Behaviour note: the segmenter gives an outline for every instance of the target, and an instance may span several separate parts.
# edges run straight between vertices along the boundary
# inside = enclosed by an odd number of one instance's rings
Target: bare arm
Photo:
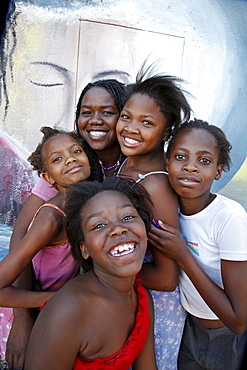
[[[80,339],[83,334],[83,328],[75,310],[74,309],[77,305],[75,302],[75,297],[69,293],[61,294],[63,292],[59,291],[49,303],[43,309],[35,323],[30,339],[27,350],[27,354],[25,360],[25,370],[55,370],[71,370],[80,349],[81,344]]]
[[[10,242],[10,250],[15,248],[18,245],[25,235],[34,215],[37,210],[44,202],[44,200],[33,194],[31,194],[24,204],[17,218],[13,231]]]
[[[222,277],[224,289],[215,284],[198,264],[186,245],[182,236],[178,230],[167,225],[162,225],[163,230],[152,228],[149,234],[150,241],[158,248],[169,257],[175,260],[188,276],[206,303],[217,316],[229,329],[238,334],[242,333],[246,330],[247,324],[247,261],[233,261],[221,260]]]
[[[153,175],[146,178],[143,182],[143,184],[151,197],[153,203],[152,212],[153,217],[157,220],[161,220],[170,224],[175,227],[178,227],[178,201],[177,197],[171,188],[166,175]],[[155,248],[150,248],[153,258],[153,263],[144,263],[142,268],[139,274],[143,284],[148,289],[164,291],[173,291],[176,287],[178,283],[179,271],[178,265],[172,260]]]
[[[150,318],[150,324],[148,333],[146,341],[143,349],[134,362],[132,366],[132,370],[140,370],[138,369],[147,370],[157,370],[154,345],[154,311],[152,298],[149,292],[148,293],[149,304]]]
[[[35,320],[36,314],[32,309],[22,309],[14,309],[14,318],[7,343],[6,352],[6,359],[8,362],[10,368],[17,368],[22,369],[24,365],[24,357],[26,348],[33,325]],[[18,245],[25,235],[29,225],[36,211],[45,201],[33,194],[31,194],[23,206],[19,214],[14,227],[10,242],[10,250],[14,249]],[[28,265],[13,285],[20,288],[32,290],[32,265],[30,262]]]
[[[21,290],[11,286],[16,279],[31,260],[36,253],[46,245],[51,243],[56,237],[61,227],[61,221],[63,216],[51,208],[45,209],[40,211],[32,226],[28,232],[17,247],[10,251],[8,255],[0,262],[0,305],[10,307],[37,307],[43,304],[43,302],[51,297],[52,293],[50,292],[34,292],[27,290]]]

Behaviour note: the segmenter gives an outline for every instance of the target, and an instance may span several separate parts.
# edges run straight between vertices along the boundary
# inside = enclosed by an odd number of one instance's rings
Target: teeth
[[[185,182],[195,182],[195,180],[185,178],[181,179]]]
[[[107,134],[106,133],[105,131],[90,131],[90,135],[93,137],[98,137],[96,138],[101,137]]]
[[[126,244],[120,245],[116,247],[111,251],[110,250],[110,255],[115,256],[122,256],[130,253],[134,250],[135,246],[134,243],[130,243]]]
[[[125,137],[124,140],[128,143],[133,145],[134,144],[139,144],[140,142],[136,140],[129,138]]]

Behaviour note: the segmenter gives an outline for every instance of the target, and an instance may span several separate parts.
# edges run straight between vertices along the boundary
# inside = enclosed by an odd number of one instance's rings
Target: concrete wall
[[[149,62],[160,60],[158,70],[181,77],[187,82],[184,86],[192,95],[190,101],[196,117],[206,120],[223,128],[232,144],[232,170],[224,175],[221,180],[215,183],[214,190],[238,200],[247,208],[247,163],[246,159],[247,147],[247,106],[246,102],[247,98],[247,2],[230,0],[101,0],[84,1],[62,0],[35,0],[33,1],[14,1],[16,7],[8,17],[8,28],[5,36],[2,57],[0,124],[1,155],[0,180],[0,221],[4,224],[11,225],[35,179],[26,162],[26,158],[40,140],[39,128],[44,125],[58,126],[69,129],[73,128],[75,107],[78,95],[86,83],[103,75],[117,78],[125,82],[132,81],[145,58],[149,57]]]

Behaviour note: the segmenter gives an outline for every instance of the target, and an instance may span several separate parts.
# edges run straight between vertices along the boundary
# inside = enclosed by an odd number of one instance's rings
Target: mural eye
[[[33,63],[29,63],[27,75],[30,82],[35,85],[40,86],[48,87],[64,85],[65,81],[65,77],[64,75],[67,71],[67,70],[57,65],[49,63],[43,62],[31,62]]]

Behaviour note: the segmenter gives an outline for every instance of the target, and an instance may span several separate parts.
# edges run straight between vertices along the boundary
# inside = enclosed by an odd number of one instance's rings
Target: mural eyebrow
[[[49,67],[53,69],[60,74],[61,74],[65,81],[69,78],[68,77],[69,71],[65,68],[53,63],[36,61],[34,62],[30,62],[30,64],[34,65],[38,65],[45,66]],[[29,78],[29,81],[33,84],[37,86],[51,87],[54,86],[64,85],[66,83],[61,82],[55,83],[40,83],[36,82]]]
[[[97,73],[92,76],[92,81],[95,81],[101,79],[105,79],[112,75],[119,78],[121,77],[122,78],[124,83],[129,83],[130,79],[130,74],[124,71],[120,70],[108,70],[104,71]]]

